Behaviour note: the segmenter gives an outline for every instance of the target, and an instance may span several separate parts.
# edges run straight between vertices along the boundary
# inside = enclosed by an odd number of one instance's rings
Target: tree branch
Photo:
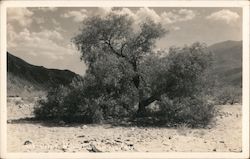
[[[120,50],[121,54],[123,54],[123,51],[124,49],[127,44],[128,43],[123,43]]]
[[[119,53],[115,50],[111,44],[111,41],[109,40],[104,42],[109,46],[109,47],[113,53],[120,57],[128,59],[127,58],[127,57],[122,54]]]
[[[153,92],[151,96],[146,99],[142,100],[143,105],[146,107],[153,102],[160,99],[161,95],[164,95],[162,94],[166,93],[166,89],[170,87],[173,83],[173,81],[171,82],[169,82],[166,87],[156,90],[158,91],[154,93]]]
[[[158,100],[161,94],[160,92],[159,94],[155,94],[150,97],[146,99],[142,100],[142,102],[145,107],[157,100]]]

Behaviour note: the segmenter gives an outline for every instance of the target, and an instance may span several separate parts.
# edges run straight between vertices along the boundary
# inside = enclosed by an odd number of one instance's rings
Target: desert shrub
[[[207,125],[211,120],[215,114],[214,107],[215,106],[211,103],[207,102],[204,98],[200,97],[193,97],[177,98],[171,99],[166,96],[163,95],[159,101],[157,103],[159,104],[160,108],[160,114],[158,114],[162,117],[161,119],[168,123],[173,124],[186,124],[193,127],[197,127],[201,126],[202,127]]]
[[[51,88],[48,92],[46,99],[43,99],[39,100],[35,108],[34,112],[35,116],[39,119],[46,119],[51,120],[52,118],[56,120],[56,119],[60,120],[62,118],[62,114],[64,110],[64,109],[61,108],[61,104],[63,99],[69,92],[69,91],[66,87],[62,86],[60,86],[56,88]]]
[[[38,103],[36,107],[34,112],[36,117],[39,119],[46,120],[62,121],[69,122],[85,122],[89,123],[96,122],[100,122],[102,119],[102,112],[99,111],[99,105],[98,100],[93,100],[85,98],[86,94],[85,96],[86,91],[84,91],[84,83],[82,79],[78,78],[79,79],[74,79],[70,85],[68,86],[60,86],[56,88],[51,88],[48,92],[46,99],[41,99]]]
[[[236,103],[241,103],[242,92],[241,88],[233,87],[234,86],[229,86],[227,87],[223,87],[217,88],[214,94],[214,99],[215,97],[216,104],[224,105],[226,104],[230,104],[232,105]]]
[[[191,47],[177,48],[171,48],[167,57],[168,66],[166,70],[166,74],[163,79],[164,83],[168,84],[168,87],[157,88],[160,90],[164,88],[165,92],[158,100],[157,104],[159,105],[160,109],[159,116],[163,117],[161,120],[171,123],[181,124],[185,123],[193,127],[198,126],[204,126],[208,124],[214,115],[214,105],[208,100],[212,90],[210,89],[213,87],[213,83],[210,78],[209,79],[213,60],[212,56],[208,50],[204,48],[203,44],[198,43],[194,43]]]
[[[37,119],[48,120],[71,122],[99,123],[103,121],[108,118],[118,118],[130,115],[134,111],[130,105],[135,105],[132,94],[108,94],[105,89],[106,88],[100,89],[98,87],[98,83],[94,83],[93,77],[87,76],[85,79],[79,78],[74,79],[69,86],[60,86],[56,88],[51,88],[48,93],[46,99],[39,100],[34,112]],[[89,80],[93,80],[93,82],[89,82]]]

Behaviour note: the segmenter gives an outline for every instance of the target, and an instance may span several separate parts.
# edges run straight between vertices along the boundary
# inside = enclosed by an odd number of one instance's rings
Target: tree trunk
[[[142,117],[146,115],[146,106],[143,101],[140,101],[138,105],[138,109],[136,115],[138,117]]]
[[[140,89],[140,85],[141,83],[139,73],[138,75],[137,65],[136,61],[133,61],[132,64],[134,70],[137,74],[133,77],[133,82],[138,91],[139,95],[139,100],[138,109],[136,115],[136,117],[142,117],[146,115],[146,108],[148,105],[156,100],[156,96],[152,96],[146,99],[142,99],[144,98],[144,94],[142,89]]]

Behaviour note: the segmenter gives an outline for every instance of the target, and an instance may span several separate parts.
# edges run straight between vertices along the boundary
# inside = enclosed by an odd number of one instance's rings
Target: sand
[[[185,126],[185,125],[177,128],[143,127],[132,127],[112,126],[108,124],[98,125],[91,124],[89,125],[62,125],[64,126],[47,125],[40,123],[29,122],[11,123],[11,120],[34,116],[32,114],[34,103],[25,102],[19,98],[8,98],[8,105],[7,144],[7,151],[10,152],[92,152],[97,149],[103,152],[242,152],[242,124],[241,120],[242,118],[241,105],[227,105],[215,106],[219,112],[215,119],[215,125],[202,129],[192,129]]]

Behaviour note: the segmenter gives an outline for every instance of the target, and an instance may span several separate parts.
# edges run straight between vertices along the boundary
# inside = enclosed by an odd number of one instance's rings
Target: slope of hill
[[[230,85],[236,87],[241,87],[242,85],[242,41],[223,41],[225,42],[217,43],[215,44],[210,46],[209,49],[213,52],[215,61],[215,67],[214,71],[215,74],[218,78],[219,82],[224,84],[226,85]]]
[[[7,62],[8,60],[7,69],[7,87],[8,93],[7,91],[8,96],[19,96],[22,94],[35,94],[39,92],[39,94],[47,90],[51,87],[58,85],[58,84],[65,85],[69,84],[73,78],[78,76],[80,76],[68,70],[47,69],[41,66],[38,66],[32,65],[17,57],[7,52]]]

